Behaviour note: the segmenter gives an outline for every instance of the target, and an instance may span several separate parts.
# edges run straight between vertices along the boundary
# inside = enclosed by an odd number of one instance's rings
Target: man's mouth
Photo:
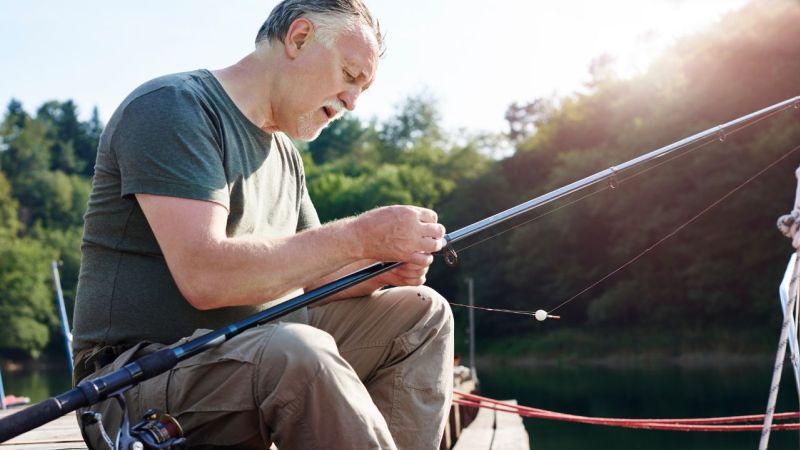
[[[336,114],[336,113],[331,107],[325,106],[322,108],[324,113],[327,117],[329,120],[334,118]]]

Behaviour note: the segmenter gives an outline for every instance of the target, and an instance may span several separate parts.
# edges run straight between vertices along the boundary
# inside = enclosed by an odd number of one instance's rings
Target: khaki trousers
[[[131,420],[136,423],[147,408],[157,408],[176,416],[192,448],[228,448],[267,449],[272,441],[282,450],[301,449],[438,449],[451,401],[453,368],[453,322],[449,305],[438,293],[424,286],[395,288],[379,291],[370,296],[339,301],[309,309],[310,325],[282,322],[260,326],[178,364],[173,370],[138,385],[125,393]],[[159,343],[131,348],[97,374],[107,373],[146,353],[162,348]],[[116,402],[106,401],[94,408],[103,413],[107,429],[114,434],[121,414]],[[100,448],[96,433],[87,430],[96,448]],[[208,330],[197,330],[196,336]]]

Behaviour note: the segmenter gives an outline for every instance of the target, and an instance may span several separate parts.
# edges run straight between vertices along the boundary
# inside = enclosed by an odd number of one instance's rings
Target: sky
[[[356,114],[363,119],[389,117],[406,96],[424,93],[436,99],[444,125],[449,131],[505,132],[504,114],[509,104],[544,97],[563,97],[581,89],[589,79],[588,68],[593,59],[606,53],[616,59],[615,68],[620,76],[630,76],[642,71],[665,48],[682,36],[697,32],[744,5],[748,0],[491,0],[365,0],[385,31],[388,51],[379,64],[376,82],[360,99]],[[34,2],[0,1],[0,105],[3,111],[11,98],[19,99],[30,113],[47,100],[75,100],[85,120],[96,105],[104,122],[128,93],[143,82],[160,75],[203,68],[216,69],[230,65],[252,51],[255,34],[277,0],[241,0],[226,2],[215,0],[139,0],[132,2],[42,0]]]

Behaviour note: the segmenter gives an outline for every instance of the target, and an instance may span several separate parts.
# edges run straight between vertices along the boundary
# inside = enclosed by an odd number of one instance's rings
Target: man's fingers
[[[421,276],[423,277],[419,277],[410,279],[406,279],[405,282],[407,286],[419,286],[424,285],[426,281],[426,276]]]
[[[425,208],[418,208],[419,218],[421,222],[432,223],[438,223],[438,215],[435,211]]]
[[[395,274],[387,274],[385,280],[389,285],[396,286],[418,286],[423,285],[426,281],[425,276],[419,277],[402,277]]]
[[[411,255],[407,262],[414,265],[426,267],[433,263],[433,255],[426,253],[415,252]]]
[[[419,238],[417,245],[418,252],[427,253],[433,253],[437,252],[442,249],[444,245],[444,241],[441,239],[435,239],[426,237],[424,238]]]
[[[415,264],[406,263],[397,268],[391,271],[401,277],[406,278],[418,277],[422,276],[426,274],[428,270],[428,266],[419,266]]]
[[[443,238],[446,233],[445,227],[443,225],[436,223],[423,223],[421,226],[422,236],[429,237],[439,239]]]

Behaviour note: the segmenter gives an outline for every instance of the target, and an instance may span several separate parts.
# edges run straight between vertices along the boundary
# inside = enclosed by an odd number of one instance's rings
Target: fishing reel
[[[156,409],[150,408],[143,416],[139,423],[131,427],[130,434],[136,439],[143,443],[144,449],[168,449],[181,450],[185,448],[186,439],[183,436],[183,431],[180,425],[175,418]]]
[[[137,424],[130,427],[130,423],[123,390],[116,393],[111,396],[119,405],[122,411],[122,418],[117,436],[116,443],[109,436],[102,423],[102,414],[94,411],[87,411],[80,414],[81,424],[81,432],[90,450],[101,450],[93,448],[91,442],[86,433],[87,428],[96,427],[103,444],[102,450],[182,450],[186,449],[186,440],[183,436],[183,431],[177,420],[170,415],[153,408],[147,410]]]

